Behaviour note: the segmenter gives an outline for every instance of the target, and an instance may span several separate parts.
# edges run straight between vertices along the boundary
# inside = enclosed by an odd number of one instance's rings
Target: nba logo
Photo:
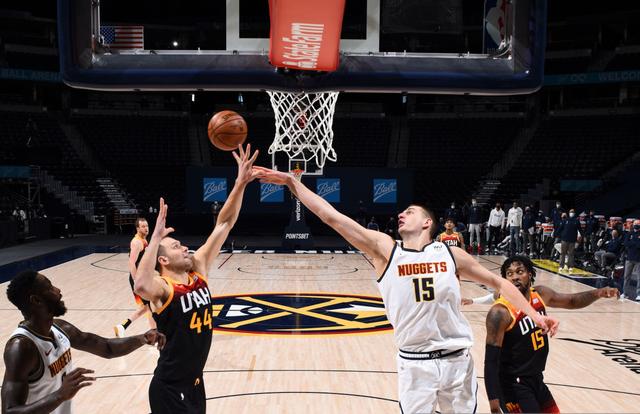
[[[284,193],[283,186],[267,183],[261,183],[260,188],[260,202],[267,203],[284,202]]]
[[[331,179],[318,179],[316,182],[316,193],[325,200],[329,202],[338,203],[340,202],[340,179],[333,178]]]
[[[203,202],[225,201],[227,197],[227,182],[226,178],[203,178]]]
[[[373,203],[397,203],[397,179],[373,179]]]

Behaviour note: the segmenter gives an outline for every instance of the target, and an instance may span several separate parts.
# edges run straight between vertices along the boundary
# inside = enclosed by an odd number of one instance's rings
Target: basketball
[[[216,113],[210,120],[208,126],[208,137],[212,144],[218,149],[226,151],[232,151],[236,149],[238,145],[244,143],[248,130],[247,125],[243,117],[234,111],[225,110]]]

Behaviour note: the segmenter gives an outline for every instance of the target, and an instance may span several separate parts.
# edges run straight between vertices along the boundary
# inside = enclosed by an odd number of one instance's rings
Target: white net
[[[335,107],[339,92],[321,92],[315,93],[267,91],[275,114],[275,123],[276,129],[274,141],[269,149],[269,155],[278,152],[285,152],[290,159],[297,158],[310,162],[314,162],[319,168],[323,167],[327,159],[334,162],[338,159],[332,145],[334,134],[332,128]]]

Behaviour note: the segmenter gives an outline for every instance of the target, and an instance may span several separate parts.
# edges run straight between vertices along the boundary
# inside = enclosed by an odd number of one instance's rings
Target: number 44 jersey
[[[171,293],[161,308],[155,310],[153,314],[159,331],[166,335],[166,343],[160,354],[154,376],[159,379],[168,382],[193,381],[201,376],[211,346],[213,325],[212,320],[212,307],[211,294],[205,277],[195,272],[190,272],[188,284],[181,284],[167,276],[162,278],[168,283]]]
[[[449,247],[443,243],[434,241],[419,250],[405,249],[400,241],[393,248],[386,270],[378,280],[378,286],[383,298],[388,319],[393,326],[396,344],[401,351],[425,353],[436,351],[456,350],[471,347],[473,343],[471,327],[460,311],[461,305],[461,297],[459,280],[456,274],[456,264]]]

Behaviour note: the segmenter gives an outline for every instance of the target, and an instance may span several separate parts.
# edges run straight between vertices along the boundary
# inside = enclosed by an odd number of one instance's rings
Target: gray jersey
[[[30,330],[22,325],[18,325],[20,326],[12,333],[11,338],[18,336],[22,336],[28,338],[35,344],[42,362],[38,371],[29,378],[28,393],[26,404],[30,404],[43,398],[57,391],[62,386],[62,378],[72,370],[70,341],[66,334],[54,324],[51,329],[52,338],[44,337]],[[72,412],[71,407],[71,400],[67,400],[58,406],[56,410],[52,411],[53,414],[69,414]]]
[[[451,351],[472,346],[473,340],[471,327],[460,311],[461,297],[459,281],[456,275],[456,263],[447,245],[434,241],[420,250],[403,249],[401,242],[396,242],[387,267],[378,281],[380,291],[385,304],[387,316],[394,329],[395,339],[398,349],[412,353],[425,353],[435,351]]]

